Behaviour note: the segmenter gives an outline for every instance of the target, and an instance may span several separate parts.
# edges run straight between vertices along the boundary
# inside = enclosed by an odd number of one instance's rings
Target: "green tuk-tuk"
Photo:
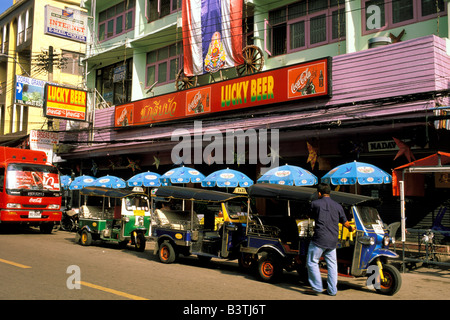
[[[151,226],[151,215],[148,196],[141,190],[131,189],[115,189],[100,187],[86,187],[81,190],[81,195],[87,196],[89,201],[85,201],[85,205],[81,206],[80,210],[79,227],[77,232],[77,236],[80,243],[85,246],[91,245],[94,240],[99,240],[118,243],[124,249],[130,241],[134,245],[138,251],[144,251],[146,242],[149,238],[149,234]]]

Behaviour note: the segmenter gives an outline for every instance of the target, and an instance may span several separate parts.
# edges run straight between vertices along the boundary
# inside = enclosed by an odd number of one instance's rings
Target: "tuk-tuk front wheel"
[[[166,241],[162,243],[161,243],[159,247],[158,253],[160,261],[167,264],[172,263],[174,262],[176,258],[176,254],[174,249],[171,243],[167,241]]]
[[[401,275],[397,268],[391,265],[387,264],[383,264],[383,268],[382,270],[384,279],[380,279],[380,284],[379,288],[376,288],[376,291],[381,294],[388,295],[393,295],[398,292],[401,286],[402,282]]]
[[[261,279],[266,282],[276,282],[280,276],[283,270],[279,261],[274,255],[264,252],[261,256],[258,261],[258,272]]]
[[[80,241],[81,245],[85,246],[89,246],[91,245],[93,240],[92,241],[92,236],[90,232],[86,230],[83,230],[81,233],[81,237]]]
[[[137,251],[141,252],[145,251],[146,244],[146,240],[144,234],[142,233],[137,233],[135,237],[135,246]]]

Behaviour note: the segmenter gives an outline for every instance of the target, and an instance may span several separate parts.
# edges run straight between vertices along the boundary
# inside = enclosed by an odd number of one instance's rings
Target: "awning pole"
[[[401,219],[401,227],[402,255],[402,271],[404,274],[405,270],[405,250],[406,232],[406,228],[405,205],[405,204],[404,181],[399,181],[400,195],[400,199]]]

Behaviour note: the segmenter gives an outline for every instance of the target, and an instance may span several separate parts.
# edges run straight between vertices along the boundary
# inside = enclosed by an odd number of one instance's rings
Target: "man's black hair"
[[[329,185],[325,183],[319,183],[317,187],[317,191],[321,193],[322,194],[329,194],[331,193],[331,189],[330,185]]]

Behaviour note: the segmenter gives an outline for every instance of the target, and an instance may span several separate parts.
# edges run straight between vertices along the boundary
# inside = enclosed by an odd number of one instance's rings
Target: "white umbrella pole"
[[[291,216],[290,211],[290,200],[288,200],[288,216]]]
[[[404,181],[399,181],[400,195],[400,199],[401,219],[401,231],[402,251],[402,267],[403,273],[405,270],[405,250],[406,232],[406,228],[405,201]]]

